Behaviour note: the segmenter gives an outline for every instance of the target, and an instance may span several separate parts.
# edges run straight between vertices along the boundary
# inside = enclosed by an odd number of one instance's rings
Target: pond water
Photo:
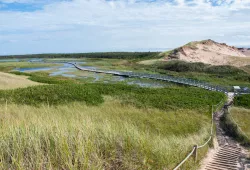
[[[0,62],[19,62],[21,60],[17,59],[1,59],[0,57]]]
[[[55,72],[54,70],[50,75],[51,76],[58,76],[71,77],[75,77],[77,76],[73,74],[69,74],[69,72],[71,72],[75,71],[75,67],[71,64],[66,63],[62,66],[60,67],[56,67],[54,68]]]
[[[42,67],[38,68],[19,68],[14,70],[14,71],[27,72],[32,72],[43,71],[47,71],[53,69],[50,67]]]
[[[28,60],[28,62],[44,62],[44,59],[37,58],[33,58],[33,59]]]
[[[127,83],[127,84],[132,85],[138,85],[142,87],[156,87],[161,88],[166,87],[166,85],[158,83],[152,82],[142,82],[138,80],[136,81],[132,81]]]
[[[49,76],[60,76],[72,78],[82,79],[86,79],[91,78],[89,79],[93,81],[91,82],[102,82],[107,83],[122,82],[126,83],[130,85],[137,85],[143,87],[154,87],[159,88],[169,86],[169,84],[168,83],[148,82],[144,80],[146,79],[137,80],[121,76],[114,76],[110,74],[109,75],[96,73],[91,72],[90,74],[82,75],[75,74],[74,72],[78,71],[77,70],[72,64],[70,64],[69,65],[70,61],[66,61],[69,62],[69,63],[65,63],[61,66],[44,67],[36,68],[23,68],[15,69],[15,71],[26,72],[28,72],[49,71],[50,72]],[[81,66],[81,68],[83,68],[93,70],[98,70],[98,68],[97,67],[89,66]],[[44,62],[44,60],[42,59],[32,59],[28,61],[31,62]],[[82,64],[86,64],[86,62],[78,62],[74,61],[71,63],[75,63],[78,65]],[[57,62],[53,62],[53,63],[58,64],[62,64],[62,62],[58,61]],[[108,71],[111,72],[118,72],[114,70],[115,71]]]

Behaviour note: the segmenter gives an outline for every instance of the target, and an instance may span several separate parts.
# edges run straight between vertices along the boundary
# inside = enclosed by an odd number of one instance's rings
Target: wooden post
[[[194,162],[196,163],[197,162],[198,152],[198,145],[194,145],[194,147],[195,149],[193,154],[194,158]]]

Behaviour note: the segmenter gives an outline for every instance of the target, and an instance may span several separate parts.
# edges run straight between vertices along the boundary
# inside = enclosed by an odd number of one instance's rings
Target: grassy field
[[[55,66],[59,66],[62,64],[46,63],[40,63],[24,62],[0,62],[0,71],[5,72],[7,72],[17,68],[32,68],[47,67]]]
[[[239,126],[241,129],[249,139],[249,144],[250,142],[250,109],[241,108],[237,107],[234,107],[230,109],[230,113],[232,117]]]
[[[215,104],[225,97],[222,93],[210,92],[201,89],[193,88],[177,87],[158,89],[143,88],[121,84],[75,84],[67,80],[63,83],[58,78],[52,78],[58,85],[45,85],[13,90],[0,90],[0,134],[1,138],[0,143],[0,169],[165,169],[171,169],[182,160],[195,144],[202,144],[209,137],[210,123],[210,105]],[[190,169],[196,169],[198,164],[194,165],[192,158],[183,168]],[[207,148],[199,151],[200,158],[205,155]]]
[[[248,146],[250,146],[250,99],[249,101],[250,97],[249,95],[243,95],[239,96],[236,96],[234,100],[234,107],[230,108],[229,109],[229,110],[225,112],[224,116],[222,118],[222,125],[227,134],[233,137],[237,140],[242,144]]]
[[[208,138],[210,121],[209,117],[196,111],[189,110],[171,111],[167,112],[156,109],[140,109],[131,105],[124,105],[118,100],[107,96],[104,103],[98,107],[94,106],[88,106],[83,103],[77,102],[55,107],[47,105],[42,105],[39,107],[12,104],[8,105],[4,104],[0,105],[1,121],[0,133],[1,137],[0,144],[0,149],[1,169],[155,169],[172,168],[183,159],[185,155],[192,148],[193,144],[201,144]],[[196,169],[192,160],[184,166],[189,169]],[[202,150],[199,154],[204,155],[206,150]]]
[[[250,147],[249,149],[250,143],[250,120],[250,110],[240,107],[232,107],[234,108],[230,108],[228,112],[226,112],[222,118],[222,126],[228,135],[232,137],[238,141],[241,144],[248,147],[250,152]]]
[[[136,65],[136,61],[135,61],[131,59],[130,60],[126,59],[94,59],[88,58],[90,59],[85,59],[85,62],[87,62],[79,65],[84,66],[91,66],[96,67],[103,70],[112,70],[129,71],[135,71],[146,72],[146,70],[142,67],[137,67]]]
[[[32,80],[28,80],[28,77],[24,76],[19,76],[7,73],[0,72],[0,87],[1,91],[3,89],[11,89],[25,87],[37,85],[39,85],[39,83],[31,81]]]
[[[163,88],[144,88],[122,84],[88,83],[80,81],[76,79],[59,77],[49,77],[49,72],[23,73],[12,71],[13,76],[27,76],[34,81],[49,84],[9,90],[0,90],[0,161],[0,169],[127,169],[172,169],[182,160],[195,144],[202,145],[210,136],[211,106],[225,99],[224,94],[191,87],[184,87],[174,86]],[[89,64],[105,69],[146,70],[134,63],[135,61],[125,59],[121,60],[113,59],[87,59]],[[10,71],[15,67],[28,67],[23,63],[0,63],[6,66],[3,70]],[[197,169],[198,165],[192,159],[183,166],[184,169]],[[198,151],[200,160],[206,153],[208,147]],[[39,63],[36,67],[42,67]]]

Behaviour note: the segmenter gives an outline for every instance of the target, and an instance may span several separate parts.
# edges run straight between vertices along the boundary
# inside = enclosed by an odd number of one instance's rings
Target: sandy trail
[[[209,151],[206,158],[202,161],[201,165],[200,170],[213,170],[211,169],[225,170],[229,169],[234,170],[250,170],[250,162],[246,159],[247,157],[248,151],[232,138],[226,135],[225,131],[221,128],[220,123],[220,119],[223,115],[225,111],[228,108],[223,108],[223,109],[215,113],[214,119],[216,126],[216,133],[217,139],[214,140],[214,148],[210,150]],[[233,95],[229,93],[228,98],[228,103],[233,100]]]

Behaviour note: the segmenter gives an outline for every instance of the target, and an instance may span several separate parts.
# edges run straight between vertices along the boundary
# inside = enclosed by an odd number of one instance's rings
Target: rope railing
[[[202,145],[197,147],[197,149],[199,149],[205,147],[210,141],[212,139],[212,135],[210,135],[209,139]]]
[[[180,168],[189,158],[193,155],[196,149],[195,145],[193,148],[193,149],[188,155],[179,165],[174,168],[174,170],[176,170]]]
[[[212,114],[211,119],[212,117],[211,124],[211,130],[209,139],[202,145],[198,146],[199,145],[194,145],[193,149],[192,150],[181,163],[180,163],[172,170],[177,170],[193,155],[196,163],[197,157],[197,153],[198,149],[200,149],[204,147],[209,144],[209,143],[212,139],[214,132],[213,133],[214,125],[214,112],[216,112],[220,106],[224,101],[225,100],[221,100],[221,102],[220,102],[216,105],[212,105]],[[215,107],[215,111],[214,109]]]

